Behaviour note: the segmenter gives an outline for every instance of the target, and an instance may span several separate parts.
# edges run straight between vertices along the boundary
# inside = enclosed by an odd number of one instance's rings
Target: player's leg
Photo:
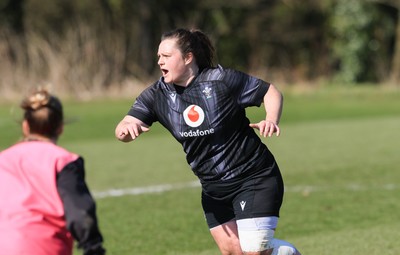
[[[222,255],[301,255],[299,251],[291,244],[285,241],[273,238],[274,230],[269,229],[263,230],[256,230],[247,224],[246,230],[238,231],[237,223],[233,220],[210,229],[210,231]],[[239,225],[243,227],[243,221],[239,221]],[[258,221],[265,221],[261,217]]]
[[[278,221],[278,217],[258,217],[260,218],[243,219],[237,221],[238,230],[238,234],[240,241],[240,245],[244,255],[300,255],[296,248],[291,244],[285,241],[274,238],[275,229]]]
[[[261,172],[248,178],[241,183],[240,190],[235,190],[235,192],[225,192],[226,195],[222,198],[212,197],[202,192],[202,204],[206,219],[212,235],[222,255],[300,255],[294,246],[286,242],[273,238],[276,226],[283,195],[283,182],[276,164],[274,165],[275,175],[265,174],[265,172]],[[255,221],[254,215],[260,216]],[[275,214],[276,216],[268,217]]]
[[[242,255],[243,253],[240,246],[238,235],[236,222],[233,220],[228,222],[210,229],[210,232],[216,243],[222,255]]]
[[[282,178],[277,164],[271,165],[271,171],[268,175],[266,172],[261,172],[257,175],[252,176],[252,178],[246,180],[242,183],[241,190],[233,200],[233,204],[238,230],[238,234],[243,254],[250,255],[300,255],[294,246],[284,241],[274,239],[274,234],[277,227],[280,207],[282,203],[284,190]]]
[[[271,255],[273,251],[273,247],[271,246],[271,242],[274,238],[274,234],[278,219],[277,217],[262,217],[258,218],[254,218],[242,219],[236,221],[238,228],[238,232],[239,240],[243,254],[248,255]]]
[[[271,255],[301,255],[301,253],[290,243],[286,241],[278,239],[274,239],[272,240],[271,241],[271,246],[273,247],[273,251]]]
[[[227,199],[228,201],[223,200],[214,198],[207,195],[203,191],[202,196],[202,204],[205,216],[210,232],[216,243],[222,255],[241,255],[243,254],[240,246],[237,229],[234,212],[232,206],[231,200]]]

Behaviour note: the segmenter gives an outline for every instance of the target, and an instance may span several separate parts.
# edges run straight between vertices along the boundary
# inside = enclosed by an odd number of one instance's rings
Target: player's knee
[[[281,247],[274,248],[272,255],[296,255],[297,253],[296,249],[294,247],[288,246],[279,246]]]
[[[291,244],[288,242],[281,240],[278,239],[274,239],[270,241],[270,245],[273,249],[272,255],[300,255],[300,254],[296,248]]]
[[[237,221],[239,238],[241,248],[244,254],[260,254],[263,252],[269,251],[268,254],[272,251],[272,255],[301,255],[294,246],[288,242],[278,239],[274,239],[274,234],[277,223],[277,217],[263,217],[261,218],[256,218],[239,220]]]
[[[288,242],[281,240],[273,238],[274,234],[274,230],[258,230],[256,231],[240,231],[239,233],[240,241],[240,245],[242,250],[245,254],[252,253],[256,253],[272,249],[272,255],[301,255],[298,251],[293,245]]]

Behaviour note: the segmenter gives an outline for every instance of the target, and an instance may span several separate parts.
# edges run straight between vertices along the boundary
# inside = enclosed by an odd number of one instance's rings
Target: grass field
[[[400,254],[400,195],[400,90],[379,89],[372,87],[342,87],[305,92],[285,92],[285,107],[281,124],[282,134],[280,138],[272,137],[264,140],[277,158],[284,177],[286,192],[276,237],[294,243],[304,255],[339,255],[343,254],[360,255],[396,255]],[[200,206],[200,188],[192,183],[196,180],[186,163],[181,147],[159,125],[133,143],[125,144],[116,141],[113,135],[115,125],[127,111],[132,102],[125,100],[118,101],[105,100],[88,103],[76,102],[65,102],[66,117],[74,121],[66,127],[64,135],[60,141],[61,145],[84,156],[86,161],[88,183],[96,198],[101,228],[106,241],[105,245],[111,255],[153,254],[202,255],[215,255],[219,254],[206,226]],[[0,106],[0,150],[17,141],[20,131],[17,123],[19,111],[7,104]],[[262,109],[253,108],[248,110],[250,119],[257,120],[263,116]],[[156,190],[164,187],[173,187],[167,191]]]

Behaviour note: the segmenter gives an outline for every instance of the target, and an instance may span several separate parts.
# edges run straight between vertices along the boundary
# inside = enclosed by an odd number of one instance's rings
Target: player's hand
[[[121,141],[125,142],[129,142],[136,139],[138,136],[144,132],[148,132],[150,129],[149,127],[139,120],[133,117],[129,116],[127,116],[119,123],[115,131],[116,138]]]
[[[117,134],[117,138],[122,141],[133,140],[135,140],[140,134],[144,132],[148,132],[150,130],[148,127],[142,126],[138,124],[134,123],[123,123],[119,129]]]
[[[275,122],[267,120],[263,120],[257,123],[251,123],[249,126],[253,128],[257,129],[260,131],[260,135],[264,137],[271,137],[275,132],[277,137],[278,136],[280,135],[280,129],[278,125]]]

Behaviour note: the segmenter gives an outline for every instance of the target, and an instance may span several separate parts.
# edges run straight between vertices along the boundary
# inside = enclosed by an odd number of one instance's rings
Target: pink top
[[[20,142],[0,153],[0,253],[12,255],[72,255],[73,239],[70,233],[66,228],[63,205],[57,190],[56,176],[67,164],[76,160],[78,156],[52,143],[38,141]]]

